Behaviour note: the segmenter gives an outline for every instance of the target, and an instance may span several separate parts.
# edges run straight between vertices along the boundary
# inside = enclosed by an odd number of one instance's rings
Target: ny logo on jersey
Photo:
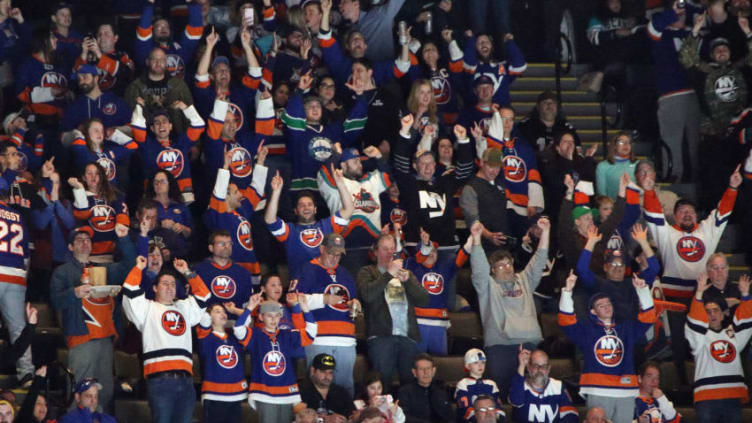
[[[234,177],[247,177],[252,171],[252,159],[250,153],[244,147],[236,147],[230,150],[231,156],[231,160],[229,166]]]
[[[268,375],[277,377],[282,375],[286,368],[286,360],[284,356],[281,352],[276,350],[273,350],[266,353],[262,360],[264,370]]]
[[[116,175],[116,166],[113,161],[106,157],[101,157],[97,159],[97,163],[104,169],[108,181],[112,181]]]
[[[526,177],[526,165],[524,161],[519,157],[514,155],[508,155],[503,157],[503,166],[504,170],[505,178],[511,182],[523,182]]]
[[[235,349],[232,345],[220,345],[217,349],[215,353],[216,359],[218,364],[222,367],[226,369],[231,369],[235,367],[239,362],[238,355]]]
[[[451,89],[451,85],[448,80],[448,73],[445,69],[441,69],[436,75],[432,76],[431,81],[431,85],[433,89],[433,93],[437,104],[441,105],[446,104],[450,101],[452,93]]]
[[[91,228],[98,232],[106,232],[114,230],[116,223],[116,215],[115,211],[111,206],[104,204],[100,204],[91,208],[91,213],[89,221]]]
[[[437,295],[442,293],[444,288],[444,279],[442,275],[434,272],[428,272],[423,276],[421,281],[423,286],[429,293],[433,295]]]
[[[184,158],[182,152],[179,150],[170,148],[160,152],[157,156],[156,163],[158,168],[170,172],[176,179],[182,173],[184,165]]]
[[[343,297],[343,302],[336,304],[330,304],[329,307],[335,310],[342,312],[346,312],[350,309],[347,303],[350,299],[350,295],[348,289],[343,285],[334,283],[329,285],[325,289],[324,294],[329,294]]]
[[[67,88],[67,81],[66,77],[61,74],[57,72],[51,71],[53,72],[47,72],[42,76],[40,85],[43,87],[54,87]]]
[[[166,58],[167,60],[167,69],[171,76],[180,76],[181,78],[185,68],[184,63],[182,59],[179,55],[175,54],[168,54]]]
[[[322,232],[319,228],[308,228],[301,231],[299,235],[300,241],[307,247],[311,248],[315,248],[319,246],[323,240],[324,236]]]
[[[697,237],[689,235],[690,236],[685,236],[679,239],[676,246],[679,257],[688,262],[692,262],[692,263],[700,261],[704,256],[706,249],[704,243]]]
[[[390,220],[393,224],[397,223],[403,226],[407,225],[407,214],[405,210],[400,208],[395,207],[391,210],[390,215]]]
[[[243,219],[238,226],[236,234],[238,240],[241,246],[247,250],[251,251],[253,250],[252,231],[251,224],[247,220]]]
[[[230,277],[225,275],[221,275],[214,278],[211,283],[211,290],[213,295],[221,299],[230,299],[235,295],[236,291],[236,284],[234,280]]]
[[[106,115],[112,116],[116,114],[118,110],[117,106],[115,103],[111,102],[106,104],[105,105],[102,109],[102,112]]]
[[[607,367],[615,367],[621,364],[624,353],[624,346],[622,340],[616,336],[612,335],[605,335],[596,341],[594,347],[594,354],[598,362]]]
[[[723,102],[734,102],[737,98],[737,88],[738,88],[735,77],[732,75],[728,74],[720,77],[715,81],[714,86],[715,92],[717,97]]]
[[[729,363],[733,361],[736,357],[736,351],[735,346],[731,343],[725,340],[719,340],[714,342],[710,346],[710,353],[713,358],[717,361],[721,363]]]
[[[243,124],[244,120],[244,115],[240,107],[235,104],[230,102],[228,105],[228,111],[232,113],[233,113],[234,116],[236,121],[236,126],[237,128],[241,128]]]
[[[530,422],[540,423],[551,422],[555,421],[555,416],[557,416],[559,407],[556,404],[554,408],[549,404],[535,404],[531,403],[528,407],[528,416],[527,421]]]
[[[418,191],[419,199],[419,208],[429,210],[429,218],[435,218],[440,217],[444,214],[446,205],[446,197],[445,193],[440,196],[436,193],[423,190]]]
[[[181,313],[175,310],[168,310],[163,313],[161,320],[161,323],[164,330],[171,335],[175,336],[179,336],[185,334],[187,325],[185,320]]]

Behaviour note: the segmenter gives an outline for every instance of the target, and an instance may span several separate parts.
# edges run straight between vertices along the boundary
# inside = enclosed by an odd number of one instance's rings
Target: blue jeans
[[[307,368],[310,368],[314,357],[319,354],[325,353],[333,356],[335,360],[335,366],[333,382],[347,389],[350,395],[354,395],[354,381],[353,370],[357,354],[355,346],[350,347],[318,345],[314,345],[305,346]]]
[[[721,399],[717,400],[702,401],[695,403],[696,421],[699,423],[710,423],[714,422],[723,423],[742,423],[742,407],[739,399]]]
[[[372,364],[373,369],[381,374],[382,385],[384,394],[389,393],[392,387],[393,374],[396,369],[399,373],[400,379],[400,385],[404,385],[413,381],[415,376],[412,374],[413,362],[418,351],[416,342],[409,338],[404,336],[379,336],[368,339],[368,354]]]
[[[511,32],[509,0],[469,0],[468,13],[473,33],[476,36],[481,33],[491,33],[502,36],[507,33]],[[503,40],[499,39],[494,44],[498,46],[502,46]],[[489,16],[493,25],[488,25]],[[490,7],[491,13],[488,12]]]
[[[162,377],[152,378],[147,380],[147,397],[151,412],[153,423],[191,423],[196,400],[196,393],[193,383],[193,378],[189,376],[183,377]]]
[[[517,371],[518,363],[519,344],[507,345],[500,344],[491,346],[484,348],[487,359],[487,367],[486,372],[496,383],[500,392],[500,398],[507,398],[512,380]],[[525,343],[523,347],[531,351],[535,350],[536,345],[529,343]]]
[[[20,335],[26,325],[25,314],[25,307],[26,287],[21,285],[8,283],[0,282],[0,314],[4,323],[7,327],[10,337],[11,342],[14,342]],[[28,348],[16,364],[17,376],[19,379],[23,377],[27,374],[33,374],[35,369],[32,363],[31,348]]]
[[[421,340],[418,344],[417,347],[420,352],[425,352],[437,356],[446,356],[448,348],[447,345],[447,328],[443,327],[418,324],[418,328],[420,332]]]

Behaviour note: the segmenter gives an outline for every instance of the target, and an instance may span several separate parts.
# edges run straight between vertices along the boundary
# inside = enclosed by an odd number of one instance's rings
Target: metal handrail
[[[571,42],[568,36],[564,33],[560,33],[560,38],[565,42],[567,47],[566,70],[562,71],[562,66],[560,54],[554,62],[555,68],[555,82],[557,101],[560,108],[562,102],[561,87],[561,79],[562,75],[568,75],[571,70],[573,61],[572,46]]]

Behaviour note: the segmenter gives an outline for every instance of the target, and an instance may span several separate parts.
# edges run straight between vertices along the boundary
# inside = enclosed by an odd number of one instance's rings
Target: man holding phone
[[[417,342],[421,340],[414,307],[426,307],[430,300],[428,292],[419,284],[414,274],[403,268],[403,260],[393,258],[396,247],[395,238],[390,234],[384,234],[379,237],[375,245],[376,264],[363,267],[356,279],[359,297],[363,304],[366,319],[368,342],[368,355],[375,370],[381,373],[383,387],[390,387],[393,373],[396,369],[400,375],[400,381],[403,385],[414,380],[412,369],[413,358],[418,354]]]

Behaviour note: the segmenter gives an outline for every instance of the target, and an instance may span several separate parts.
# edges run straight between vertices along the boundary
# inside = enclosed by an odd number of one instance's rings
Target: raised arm
[[[340,217],[349,220],[354,211],[354,204],[353,199],[346,185],[342,169],[334,168],[332,163],[331,168],[333,177],[336,183],[337,188],[342,206],[340,210]]]

